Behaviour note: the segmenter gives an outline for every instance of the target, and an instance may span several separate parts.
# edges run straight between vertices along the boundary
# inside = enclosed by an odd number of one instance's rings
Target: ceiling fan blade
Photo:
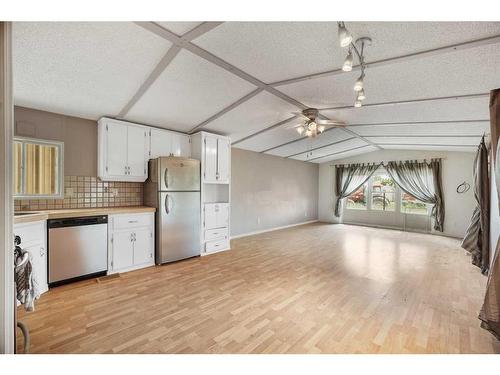
[[[346,123],[342,121],[331,120],[317,119],[315,122],[319,125],[332,126],[346,127]]]
[[[291,129],[296,128],[303,125],[302,123],[298,124],[289,124],[284,126],[285,129]]]

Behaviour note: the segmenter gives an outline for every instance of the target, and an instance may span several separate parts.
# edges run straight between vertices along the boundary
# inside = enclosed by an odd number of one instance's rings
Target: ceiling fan
[[[332,120],[318,119],[319,115],[318,109],[314,108],[308,108],[298,112],[291,112],[295,115],[303,120],[303,123],[291,126],[295,128],[300,135],[304,135],[310,138],[316,137],[322,133],[326,128],[339,127],[344,127],[346,126],[345,122]]]

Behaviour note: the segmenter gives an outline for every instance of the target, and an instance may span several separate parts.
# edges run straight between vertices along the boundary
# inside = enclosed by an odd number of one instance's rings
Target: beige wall
[[[64,174],[75,176],[97,176],[97,123],[94,121],[37,110],[21,107],[15,107],[14,115],[15,127],[15,135],[50,140],[63,141],[65,150],[64,155]]]
[[[234,236],[317,219],[318,205],[318,165],[239,149],[232,147],[231,166],[231,235]]]

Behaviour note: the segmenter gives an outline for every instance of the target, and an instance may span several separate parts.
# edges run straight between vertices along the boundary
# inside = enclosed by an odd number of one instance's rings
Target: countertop
[[[80,217],[100,215],[107,215],[127,213],[137,213],[154,212],[157,210],[153,207],[141,206],[128,206],[126,207],[110,207],[88,208],[66,209],[49,210],[29,211],[23,211],[27,214],[16,216],[14,216],[14,224],[26,223],[43,220],[74,217]],[[22,210],[17,212],[23,212]]]

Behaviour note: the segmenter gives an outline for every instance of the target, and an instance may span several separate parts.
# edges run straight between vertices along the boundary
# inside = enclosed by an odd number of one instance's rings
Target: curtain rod
[[[374,164],[394,162],[402,162],[411,161],[424,162],[428,162],[428,159],[424,159],[412,158],[411,159],[391,160],[374,161],[364,162],[349,162],[330,164],[329,166],[331,167],[340,165],[359,164]],[[434,158],[430,158],[429,161],[434,159],[437,160],[445,160],[448,158],[444,157],[438,157]]]

